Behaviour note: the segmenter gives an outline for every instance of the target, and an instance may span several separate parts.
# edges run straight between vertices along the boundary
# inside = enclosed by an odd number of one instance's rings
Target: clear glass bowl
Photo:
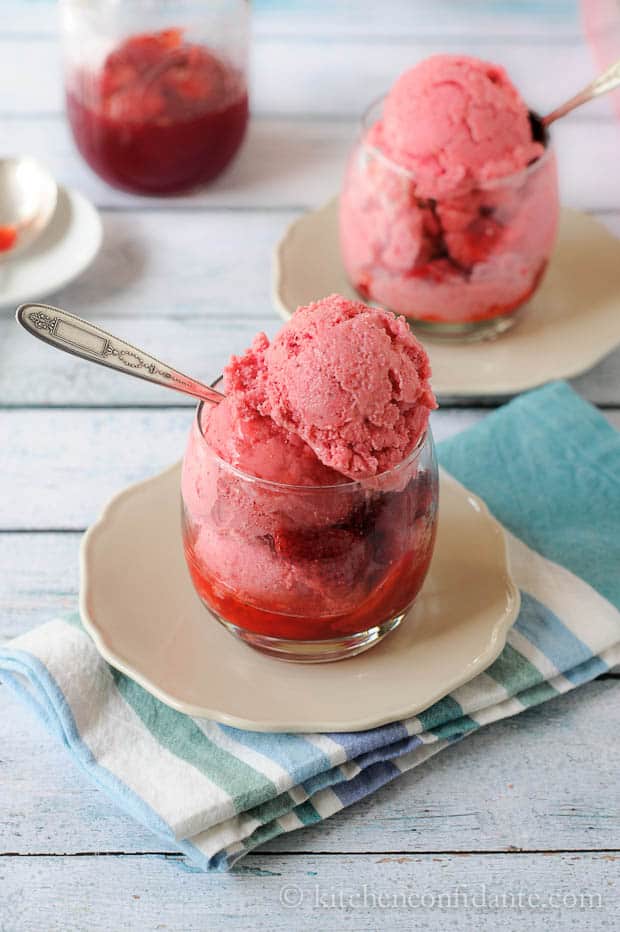
[[[369,130],[381,115],[383,100],[368,109],[361,136],[350,157],[340,198],[340,239],[343,261],[349,279],[361,296],[407,316],[417,333],[441,339],[474,340],[493,336],[511,327],[517,313],[539,286],[555,243],[559,214],[556,159],[553,151],[532,114],[533,131],[547,145],[542,156],[519,172],[437,199],[418,197],[415,176],[366,142]]]
[[[435,536],[438,490],[437,466],[430,428],[409,456],[398,466],[372,479],[327,486],[294,486],[258,479],[226,463],[208,446],[201,429],[202,408],[201,404],[191,431],[184,461],[182,485],[184,550],[196,593],[227,629],[257,649],[284,659],[311,662],[341,659],[367,649],[400,624],[423,584],[431,559]]]
[[[79,151],[93,170],[112,185],[132,191],[151,194],[173,193],[211,180],[225,168],[240,146],[248,120],[247,65],[249,4],[242,0],[60,0],[67,115]]]

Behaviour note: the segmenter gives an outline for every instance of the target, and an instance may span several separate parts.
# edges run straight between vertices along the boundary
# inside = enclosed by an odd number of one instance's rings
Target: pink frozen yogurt
[[[418,195],[435,198],[519,171],[543,154],[543,144],[534,141],[527,108],[504,70],[499,66],[466,56],[435,55],[407,71],[397,80],[386,99],[382,119],[375,124],[369,135],[369,142],[376,145],[390,158],[416,176]]]
[[[198,593],[222,618],[270,636],[329,638],[363,630],[379,618],[394,617],[413,600],[428,568],[434,537],[437,481],[430,436],[425,438],[430,411],[437,406],[430,385],[429,358],[404,321],[393,314],[333,295],[297,311],[271,343],[260,333],[245,354],[232,358],[224,373],[225,398],[218,406],[203,406],[191,432],[183,467],[184,535],[188,564]]]
[[[264,335],[260,335],[242,358],[234,358],[225,371],[225,386],[235,400],[240,396],[251,412],[256,410],[288,435],[303,440],[321,463],[345,477],[356,479],[371,476],[397,465],[413,447],[426,428],[429,412],[436,406],[429,382],[430,370],[427,354],[412,334],[404,318],[334,295],[299,309],[270,345]]]
[[[341,476],[320,461],[310,447],[295,433],[277,426],[270,417],[262,415],[250,405],[243,393],[232,391],[225,401],[205,413],[204,429],[209,445],[222,459],[246,473],[268,480],[293,485],[328,485],[343,481]],[[261,353],[265,336],[261,335],[241,360],[233,360],[228,368],[229,378],[232,370],[254,353]]]
[[[526,105],[502,68],[467,56],[436,55],[420,63],[400,76],[384,101],[382,114],[370,125],[351,158],[340,201],[340,229],[343,260],[350,280],[362,295],[417,320],[453,324],[471,323],[510,314],[532,295],[541,278],[554,243],[558,216],[556,168],[552,152],[536,139]]]

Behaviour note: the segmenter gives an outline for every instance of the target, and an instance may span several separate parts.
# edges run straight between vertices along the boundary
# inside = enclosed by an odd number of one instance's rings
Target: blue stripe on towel
[[[356,764],[363,768],[379,760],[387,760],[399,757],[423,745],[423,743],[417,735],[408,735],[407,737],[382,748],[378,748],[361,755],[355,759]]]
[[[351,780],[335,785],[332,790],[337,796],[343,806],[347,806],[363,798],[399,775],[400,771],[392,762],[376,762]]]
[[[524,637],[544,654],[559,671],[565,672],[570,680],[571,669],[591,658],[593,652],[562,623],[555,613],[531,595],[521,591],[521,609],[515,627]]]
[[[412,735],[381,747],[376,747],[352,759],[360,769],[364,769],[378,762],[387,762],[395,758],[400,757],[424,744],[417,736]],[[335,767],[304,782],[304,789],[310,796],[319,791],[328,787],[333,787],[347,781],[343,781],[343,772],[341,767]]]
[[[313,776],[316,772],[331,768],[333,764],[323,752],[301,735],[283,734],[276,733],[272,734],[243,731],[230,726],[220,725],[221,730],[239,743],[269,758],[277,763],[291,774],[294,783],[301,783]]]
[[[344,748],[348,760],[356,758],[360,755],[407,737],[408,733],[405,727],[399,722],[356,733],[328,733],[327,737]]]
[[[609,671],[609,666],[600,657],[595,655],[585,662],[574,668],[564,674],[568,680],[576,686],[584,684],[598,676]]]

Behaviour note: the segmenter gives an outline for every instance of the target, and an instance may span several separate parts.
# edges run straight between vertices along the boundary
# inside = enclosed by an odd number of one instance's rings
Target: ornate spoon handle
[[[148,354],[91,323],[61,309],[43,304],[23,304],[17,310],[16,319],[29,333],[48,344],[63,351],[120,372],[163,386],[173,389],[212,403],[219,403],[224,396],[219,392],[199,381],[189,377]]]
[[[600,75],[573,97],[546,116],[542,118],[541,123],[546,127],[559,118],[567,114],[577,107],[620,86],[620,60],[613,64]]]

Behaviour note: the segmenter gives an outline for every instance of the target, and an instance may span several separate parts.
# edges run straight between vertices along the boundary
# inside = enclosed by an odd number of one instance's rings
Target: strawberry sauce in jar
[[[249,113],[246,74],[247,32],[247,3],[236,0],[215,4],[193,1],[174,5],[165,1],[126,0],[121,5],[102,0],[84,5],[72,0],[62,0],[67,116],[79,151],[93,170],[112,186],[135,192],[155,195],[179,192],[208,182],[221,173],[238,151],[246,131]]]

